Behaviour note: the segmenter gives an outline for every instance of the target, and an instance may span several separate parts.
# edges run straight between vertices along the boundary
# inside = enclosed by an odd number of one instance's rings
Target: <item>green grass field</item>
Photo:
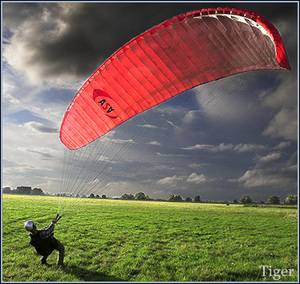
[[[3,195],[3,254],[2,281],[39,281],[73,282],[92,281],[187,281],[191,282],[204,281],[291,281],[297,281],[298,272],[297,235],[297,209],[270,207],[244,207],[240,205],[224,205],[185,203],[175,203],[144,201],[130,201],[91,199],[78,199],[64,198],[61,204],[66,208],[66,214],[55,227],[55,235],[66,247],[65,267],[56,267],[57,252],[54,252],[48,259],[49,266],[40,265],[40,257],[29,244],[29,237],[22,224],[27,220],[32,218],[39,228],[49,225],[51,219],[55,217],[59,202],[57,197]],[[261,265],[271,266],[271,277],[269,267],[264,274]],[[274,269],[279,275],[281,279],[274,277]]]

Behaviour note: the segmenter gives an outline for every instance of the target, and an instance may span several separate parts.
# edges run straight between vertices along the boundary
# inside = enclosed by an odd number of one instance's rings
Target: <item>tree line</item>
[[[280,198],[277,196],[270,196],[267,202],[267,203],[263,201],[258,202],[254,202],[252,198],[249,196],[242,196],[239,201],[235,198],[232,202],[224,201],[212,201],[202,200],[199,195],[196,196],[192,198],[191,197],[183,198],[179,195],[171,195],[166,199],[153,199],[141,192],[134,194],[123,194],[120,199],[125,200],[154,200],[158,201],[179,202],[183,202],[206,203],[225,203],[229,205],[231,202],[231,204],[268,204],[277,205],[282,204]],[[289,195],[291,196],[287,196],[283,203],[287,205],[297,205],[297,195]]]
[[[45,195],[44,191],[40,188],[33,188],[29,186],[20,186],[15,189],[11,189],[10,187],[6,187],[2,188],[2,193],[11,194],[28,195]]]
[[[183,202],[206,203],[214,203],[239,204],[266,204],[277,205],[281,204],[292,205],[297,205],[297,195],[290,195],[286,197],[283,204],[278,196],[270,196],[267,202],[262,201],[258,202],[254,202],[252,198],[248,195],[242,196],[239,200],[235,199],[231,202],[227,201],[212,201],[202,200],[199,195],[192,198],[190,197],[183,198],[179,195],[171,195],[165,199],[155,199],[151,198],[143,192],[139,192],[134,195],[125,193],[121,197],[113,199],[130,200],[146,200],[174,202]],[[29,186],[20,186],[15,189],[11,189],[10,187],[6,187],[2,188],[2,192],[8,194],[33,195],[46,195],[44,191],[40,188],[33,188]],[[84,198],[98,198],[105,199],[109,198],[105,195],[100,195],[92,193],[88,196],[84,195],[80,196],[80,195],[73,196],[72,193],[68,195],[65,193],[57,193],[56,196]]]

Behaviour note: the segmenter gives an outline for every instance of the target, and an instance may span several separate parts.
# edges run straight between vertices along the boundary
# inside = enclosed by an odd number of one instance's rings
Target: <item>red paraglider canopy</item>
[[[70,149],[77,149],[86,145],[132,117],[176,95],[201,84],[246,71],[266,69],[291,70],[283,42],[276,28],[268,21],[256,13],[247,10],[234,8],[211,8],[189,12],[172,18],[146,31],[130,41],[118,50],[100,66],[81,88],[75,96],[64,117],[60,132],[60,140]]]

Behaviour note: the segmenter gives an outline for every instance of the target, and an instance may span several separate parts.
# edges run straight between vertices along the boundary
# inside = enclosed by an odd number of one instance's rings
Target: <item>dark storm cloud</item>
[[[19,27],[23,22],[28,20],[28,18],[36,13],[38,13],[41,9],[40,5],[36,3],[31,3],[29,6],[28,3],[4,3],[3,6],[3,18],[5,19],[3,22],[3,27],[4,31],[8,30],[9,29],[14,29]],[[17,10],[19,12],[16,12],[16,8]]]
[[[23,51],[27,58],[24,65],[40,65],[39,71],[44,76],[48,75],[52,76],[71,72],[79,76],[88,76],[107,58],[121,46],[137,35],[156,24],[168,18],[196,7],[195,5],[162,4],[106,4],[100,3],[96,4],[64,3],[60,4],[55,3],[51,4],[6,4],[4,8],[6,30],[10,30],[19,36],[18,41],[11,44],[22,44]],[[22,34],[24,28],[27,32]],[[16,16],[20,13],[20,17]],[[28,26],[31,30],[27,30]]]
[[[232,3],[185,3],[96,3],[65,3],[41,3],[37,4],[13,3],[5,3],[4,8],[4,21],[5,31],[9,31],[17,37],[12,36],[8,47],[15,51],[10,54],[4,53],[7,59],[17,52],[22,59],[12,63],[16,69],[25,69],[30,66],[33,72],[42,79],[54,76],[70,74],[84,78],[90,75],[103,61],[124,44],[134,37],[155,25],[174,16],[188,11],[215,6],[237,6],[252,10],[281,25],[295,16],[296,11],[291,4],[261,4],[257,5],[242,3]],[[295,29],[297,23],[290,23],[289,27]],[[283,34],[291,33],[287,28]],[[292,42],[295,37],[290,38],[286,36]],[[292,51],[292,55],[296,52]]]

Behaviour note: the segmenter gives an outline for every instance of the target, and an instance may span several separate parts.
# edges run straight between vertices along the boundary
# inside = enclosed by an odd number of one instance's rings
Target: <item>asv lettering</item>
[[[113,119],[117,118],[120,111],[120,110],[118,107],[118,106],[110,96],[102,90],[98,89],[95,89],[93,93],[93,98],[95,103],[96,103],[103,114]]]
[[[106,111],[107,114],[108,112],[108,114],[114,111],[115,110],[107,101],[106,103],[106,99],[103,99],[98,102],[101,106],[102,108],[102,109]]]

